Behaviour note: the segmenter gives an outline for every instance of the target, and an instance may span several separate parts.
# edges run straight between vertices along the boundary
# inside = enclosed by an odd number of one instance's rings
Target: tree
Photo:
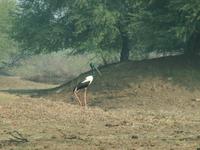
[[[10,32],[12,27],[13,22],[13,18],[11,14],[11,10],[12,12],[15,8],[15,0],[0,0],[0,42],[0,54],[1,52],[0,59],[0,64],[4,61],[6,61],[9,57],[11,55],[17,51],[17,43],[13,40],[12,40],[10,36]]]
[[[30,51],[34,53],[48,52],[60,50],[67,48],[73,48],[73,53],[80,53],[92,51],[98,53],[102,53],[105,51],[110,52],[114,51],[120,53],[120,60],[124,61],[128,60],[129,56],[129,52],[132,48],[131,44],[132,40],[130,33],[130,27],[131,21],[129,18],[129,13],[132,9],[134,2],[133,0],[120,0],[116,1],[112,0],[109,1],[105,0],[53,0],[19,0],[19,5],[20,9],[17,11],[16,16],[17,18],[15,28],[15,33],[14,38],[23,44],[23,48]]]
[[[162,52],[169,51],[173,52],[176,51],[184,52],[186,54],[193,55],[199,53],[200,41],[200,1],[196,0],[186,1],[188,0],[167,0],[163,1],[157,0],[147,0],[139,1],[139,0],[135,6],[136,13],[130,15],[133,22],[132,29],[136,33],[132,35],[136,35],[135,40],[136,44],[139,49],[145,49],[145,51],[158,51]]]
[[[194,55],[198,53],[199,53],[200,49],[200,1],[196,0],[192,0],[188,1],[184,0],[179,0],[173,1],[171,0],[170,5],[172,8],[173,15],[175,15],[176,21],[176,25],[171,28],[174,30],[178,39],[182,42],[184,46],[184,50],[185,54],[190,55]]]

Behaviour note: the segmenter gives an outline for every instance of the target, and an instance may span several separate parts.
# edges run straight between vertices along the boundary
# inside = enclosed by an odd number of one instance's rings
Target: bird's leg
[[[84,104],[86,108],[87,106],[87,88],[85,88],[84,97]]]
[[[79,105],[82,106],[82,104],[79,97],[78,96],[76,92],[74,92],[75,97],[78,101]]]

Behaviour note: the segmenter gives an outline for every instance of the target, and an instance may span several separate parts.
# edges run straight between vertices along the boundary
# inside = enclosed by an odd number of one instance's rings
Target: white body
[[[86,108],[87,104],[86,100],[87,102],[86,97],[87,87],[91,84],[93,80],[93,76],[91,75],[90,75],[86,77],[84,81],[80,82],[74,89],[73,91],[76,99],[78,100],[79,104],[79,105],[84,106],[85,105]],[[84,98],[84,105],[82,103],[80,99],[77,94],[80,89],[85,89]]]
[[[87,76],[84,81],[80,82],[83,83],[88,82],[89,80],[89,84],[91,84],[93,80],[93,76],[89,75],[91,76]]]

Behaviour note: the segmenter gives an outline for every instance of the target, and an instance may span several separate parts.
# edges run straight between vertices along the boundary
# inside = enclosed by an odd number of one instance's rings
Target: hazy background
[[[43,0],[39,1],[26,0],[0,0],[0,70],[1,74],[6,74],[18,76],[27,79],[43,82],[61,83],[75,77],[79,74],[90,69],[88,64],[92,62],[101,65],[105,65],[115,62],[131,60],[139,60],[163,56],[181,54],[185,54],[189,57],[193,56],[199,53],[200,28],[199,5],[199,1],[195,0],[188,2],[189,1],[174,0],[176,1],[169,0],[161,2],[156,0],[152,1],[112,1],[74,1],[74,2],[62,0],[58,1]]]

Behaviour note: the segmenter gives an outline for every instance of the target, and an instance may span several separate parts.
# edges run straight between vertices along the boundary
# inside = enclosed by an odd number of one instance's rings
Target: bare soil
[[[4,93],[0,93],[0,149],[7,150],[11,149],[16,150],[38,149],[57,150],[69,149],[86,150],[91,149],[104,150],[144,150],[148,149],[157,150],[195,150],[200,148],[200,91],[199,68],[189,64],[182,64],[178,65],[179,61],[174,64],[166,65],[162,60],[153,60],[148,67],[147,62],[135,63],[130,62],[116,65],[101,69],[103,76],[100,78],[96,77],[94,82],[89,89],[88,98],[88,109],[78,106],[72,95],[71,89],[82,77],[73,82],[74,85],[69,85],[60,93],[42,97],[17,96]]]

